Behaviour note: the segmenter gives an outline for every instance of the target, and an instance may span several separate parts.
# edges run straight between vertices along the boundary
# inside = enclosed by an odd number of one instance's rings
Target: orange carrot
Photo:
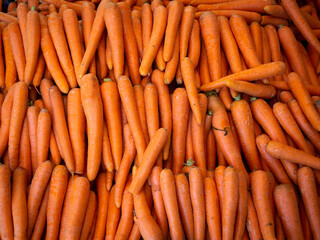
[[[189,41],[191,32],[192,31],[193,21],[194,23],[195,8],[191,6],[186,6],[183,10],[180,27],[180,60],[181,62],[183,58],[187,56],[188,46]]]
[[[19,167],[26,169],[27,173],[27,183],[30,183],[31,179],[32,170],[31,155],[31,151],[29,133],[29,128],[28,119],[29,118],[25,117],[22,128],[21,135],[20,145],[19,154]]]

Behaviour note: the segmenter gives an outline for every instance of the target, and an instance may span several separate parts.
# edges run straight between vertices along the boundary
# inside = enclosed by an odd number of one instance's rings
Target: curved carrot
[[[120,9],[118,5],[112,2],[108,2],[105,6],[104,11],[104,17],[105,23],[107,30],[111,48],[112,54],[112,59],[115,78],[117,82],[119,78],[123,73],[124,69],[124,42],[123,37],[124,33],[123,26],[123,22]]]
[[[52,108],[52,121],[54,126],[56,126],[56,130],[58,141],[60,142],[61,146],[62,154],[67,166],[68,170],[72,173],[74,173],[74,159],[70,140],[67,128],[67,125],[65,117],[65,113],[63,105],[63,101],[62,96],[57,87],[54,86],[49,88],[49,95]]]
[[[26,62],[24,76],[24,81],[29,85],[32,81],[36,70],[38,58],[39,49],[40,45],[40,22],[38,12],[32,10],[30,11],[29,11],[27,15],[26,30],[26,43],[25,48],[26,46],[25,52]]]
[[[59,228],[61,217],[62,212],[62,208],[65,196],[67,190],[68,178],[68,172],[65,166],[61,165],[57,165],[53,170],[51,179],[50,183],[50,187],[48,201],[47,216],[46,239],[50,240],[51,239],[57,239],[59,234]]]
[[[43,196],[51,176],[52,170],[52,165],[50,161],[44,161],[37,169],[32,180],[28,196],[27,205],[28,203],[28,223],[27,234],[28,238],[30,238],[34,227],[40,206],[41,202]]]
[[[275,187],[273,195],[274,195],[274,199],[277,210],[287,238],[298,239],[304,239],[301,224],[299,213],[298,205],[293,187],[290,185],[282,184]]]
[[[24,169],[19,167],[15,170],[13,174],[12,187],[12,215],[14,231],[14,237],[23,239],[27,239],[27,183],[27,171]]]
[[[80,90],[81,100],[86,118],[88,126],[87,125],[88,143],[87,173],[88,179],[91,181],[95,179],[98,173],[100,164],[102,147],[103,132],[100,130],[103,129],[103,109],[98,79],[92,74],[85,74],[81,79],[81,85]],[[91,106],[95,106],[94,108]]]
[[[142,76],[146,76],[151,66],[153,61],[155,58],[159,48],[165,32],[165,28],[167,20],[167,10],[164,6],[160,6],[158,7],[157,7],[153,14],[154,21],[153,26],[153,28],[148,46],[145,50],[140,66],[139,71]]]
[[[157,69],[152,72],[151,80],[152,82],[156,87],[158,92],[159,102],[160,117],[161,127],[167,129],[167,139],[166,144],[163,150],[163,160],[167,160],[169,156],[170,146],[171,146],[172,124],[172,109],[168,86],[164,82],[164,73]]]
[[[175,239],[184,239],[185,236],[183,231],[182,224],[180,218],[178,205],[174,177],[170,169],[164,169],[160,174],[160,186],[163,198],[166,211],[168,219],[171,238],[174,240]]]
[[[81,99],[80,88],[75,88],[70,90],[67,97],[67,118],[71,144],[72,146],[75,163],[75,172],[81,175],[84,171],[85,165],[85,125],[86,121]]]

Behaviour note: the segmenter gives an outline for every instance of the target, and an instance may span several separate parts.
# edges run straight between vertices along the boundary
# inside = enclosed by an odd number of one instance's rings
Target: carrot
[[[250,68],[255,67],[261,65],[261,61],[258,56],[253,40],[251,36],[249,28],[246,23],[244,19],[244,18],[239,15],[232,15],[230,18],[230,26],[232,31],[234,35],[240,50],[246,63]]]
[[[274,104],[273,107],[273,111],[276,117],[281,125],[287,133],[292,139],[298,147],[300,149],[306,152],[311,153],[311,150],[301,131],[298,126],[290,112],[286,104],[278,102],[278,103]]]
[[[176,74],[179,63],[179,54],[180,48],[179,50],[180,36],[180,29],[178,29],[176,35],[175,41],[174,50],[173,54],[170,60],[167,62],[165,70],[164,79],[164,83],[169,84],[172,82]]]
[[[261,17],[261,25],[263,26],[268,25],[272,25],[277,27],[282,26],[288,26],[289,24],[287,20],[282,18],[275,17],[266,15],[265,15]]]
[[[192,112],[189,111],[189,116],[187,132],[186,139],[186,152],[185,161],[186,163],[189,159],[194,160],[194,152],[192,140]]]
[[[115,240],[128,239],[134,222],[133,217],[134,219],[133,212],[133,207],[134,207],[132,194],[127,190],[130,185],[130,183],[128,182],[125,189],[123,196],[121,212],[121,216],[119,224],[116,232],[115,239]]]
[[[81,100],[88,125],[87,129],[88,139],[88,148],[87,171],[88,179],[91,181],[95,179],[98,173],[100,164],[100,160],[102,148],[103,133],[99,130],[103,129],[103,109],[98,79],[92,74],[85,74],[81,79],[81,85],[80,90]],[[92,109],[93,104],[96,108]]]
[[[26,62],[22,39],[21,34],[18,23],[14,22],[8,24],[9,37],[11,46],[11,48],[16,50],[14,52],[13,50],[13,55],[16,66],[18,77],[20,81],[24,81],[24,75]]]
[[[30,141],[31,158],[32,172],[34,173],[36,170],[38,166],[37,157],[37,149],[36,151],[37,143],[37,132],[38,116],[40,112],[40,108],[36,106],[30,106],[27,111],[28,124]]]
[[[81,101],[80,88],[74,88],[68,93],[67,102],[67,118],[70,137],[71,144],[72,146],[75,163],[75,172],[79,174],[83,173],[85,166],[85,127],[86,121],[84,112],[83,107]]]
[[[302,110],[314,128],[319,131],[320,129],[320,117],[315,108],[312,102],[310,95],[303,82],[299,75],[295,73],[289,73],[287,81],[290,88],[290,89],[296,98]]]
[[[197,89],[195,85],[195,80],[194,69],[190,58],[184,58],[181,63],[181,69],[183,76],[188,96],[188,97],[192,111],[195,116],[197,123],[200,125],[202,121],[200,105],[199,100],[197,93]]]
[[[77,83],[75,75],[74,68],[68,48],[66,37],[64,31],[62,20],[59,18],[59,14],[57,13],[51,13],[48,17],[48,26],[50,34],[60,62],[64,73],[65,73],[70,88],[73,88],[77,86]]]
[[[14,232],[13,230],[14,237],[23,239],[27,239],[27,183],[27,171],[24,169],[19,167],[15,170],[13,174],[12,187],[12,214],[13,226]],[[4,197],[6,196],[1,196]]]
[[[134,219],[138,227],[141,234],[144,239],[154,239],[156,240],[163,239],[162,234],[160,228],[153,218],[149,209],[146,197],[146,196],[143,190],[139,194],[134,196],[134,207],[136,215]]]
[[[272,16],[286,19],[289,19],[289,17],[285,10],[284,9],[281,5],[268,5],[264,7],[264,11],[268,14]]]
[[[304,206],[303,201],[300,200],[299,205],[300,214],[301,220],[302,229],[304,237],[304,239],[313,239],[311,230],[310,225],[308,222],[307,216],[306,215],[306,211]],[[280,222],[280,219],[279,220]],[[282,230],[283,232],[283,229]]]
[[[287,141],[283,131],[282,130],[270,107],[269,106],[264,100],[260,99],[258,99],[251,103],[251,109],[254,117],[264,130],[271,139],[274,140],[287,144]],[[298,165],[285,161],[281,160],[283,165],[286,170],[287,173],[292,181],[297,182],[296,173],[298,169]]]
[[[311,28],[306,20],[303,15],[296,2],[291,0],[285,0],[281,2],[281,4],[287,13],[301,33],[308,42],[316,51],[320,53],[320,45],[319,41],[316,37],[312,32]]]
[[[148,3],[144,3],[141,7],[141,15],[142,33],[142,40],[143,50],[143,54],[145,54],[147,48],[149,43],[152,31],[153,19],[151,7],[152,6]]]
[[[310,58],[313,64],[314,68],[316,68],[319,62],[319,55],[317,51],[309,44],[307,46],[307,51]]]
[[[189,175],[190,187],[191,204],[192,202],[193,211],[194,227],[195,239],[202,239],[204,238],[205,230],[205,221],[206,217],[205,212],[204,188],[203,183],[203,175],[201,172],[200,168],[196,167],[191,168]]]
[[[50,183],[50,187],[48,200],[47,217],[46,239],[58,239],[60,221],[62,212],[62,208],[65,196],[67,190],[68,176],[68,172],[65,166],[61,165],[57,165],[53,170],[51,179]]]
[[[70,238],[79,239],[80,237],[82,226],[85,216],[88,200],[89,199],[90,185],[88,179],[84,177],[77,177],[74,181],[71,191],[70,196],[69,204],[69,208],[67,212],[66,219],[64,227],[64,231],[60,231],[60,238]]]
[[[9,90],[12,85],[16,82],[17,78],[17,73],[13,55],[12,49],[9,36],[9,31],[7,27],[2,31],[3,49],[4,47],[5,64],[6,68],[5,69],[5,84],[7,91]]]
[[[136,152],[135,144],[130,131],[129,126],[130,125],[126,124],[123,129],[124,133],[125,148],[123,156],[118,172],[118,174],[115,185],[115,195],[114,193],[115,198],[115,202],[116,206],[120,207],[121,205],[121,201],[123,192],[125,185],[125,183],[127,179],[131,165],[134,159]]]
[[[244,171],[248,180],[248,176],[242,162],[241,154],[238,148],[234,148],[235,144],[235,140],[230,128],[230,124],[228,118],[228,116],[224,107],[218,97],[211,96],[209,100],[208,109],[213,111],[212,125],[214,129],[215,138],[220,149],[229,165],[234,166],[238,170]],[[234,149],[231,151],[230,149]]]
[[[37,127],[37,138],[36,136],[37,142],[37,148],[36,146],[37,154],[37,158],[36,156],[38,166],[47,159],[48,152],[49,148],[50,139],[51,131],[51,117],[49,111],[46,109],[42,109],[39,114],[38,116]]]
[[[52,75],[52,77],[57,85],[60,91],[66,94],[69,90],[69,86],[65,76],[61,68],[56,51],[54,46],[49,32],[47,19],[43,16],[39,16],[40,20],[41,28],[41,47],[43,54],[47,67]]]
[[[0,20],[7,23],[14,22],[18,22],[17,18],[6,13],[2,12],[0,12]]]
[[[224,172],[223,177],[223,197],[222,210],[223,208],[222,215],[222,235],[223,239],[233,239],[234,233],[234,226],[236,219],[237,206],[238,202],[239,190],[238,184],[239,186],[237,171],[232,167],[227,167]]]
[[[27,173],[27,183],[30,183],[31,179],[32,168],[31,159],[31,150],[30,145],[29,130],[29,126],[27,117],[25,117],[24,120],[21,133],[20,147],[19,152],[19,167],[26,169]]]
[[[117,229],[120,218],[120,210],[115,204],[114,200],[114,196],[115,188],[113,187],[110,192],[110,198],[108,204],[108,212],[106,224],[106,234],[105,239],[114,239]]]
[[[278,29],[278,34],[282,48],[283,48],[285,55],[293,71],[297,72],[303,79],[306,83],[310,83],[305,66],[304,62],[298,47],[297,41],[292,31],[289,27],[285,26]]]
[[[264,0],[257,2],[253,0],[240,0],[240,2],[235,1],[231,1],[214,4],[202,4],[198,5],[197,9],[200,11],[215,10],[243,10],[255,12],[264,13],[264,7],[268,5],[274,5],[276,1],[272,0]]]
[[[318,196],[316,188],[316,184],[313,172],[312,171],[309,167],[303,166],[305,167],[300,168],[298,172],[298,183],[299,187],[302,197],[308,219],[308,221],[314,237],[317,238],[319,235],[319,223],[320,225],[319,218],[316,216],[320,214],[320,207],[318,199]]]
[[[249,104],[244,100],[240,100],[232,103],[231,108],[232,117],[234,121],[235,125],[239,138],[242,149],[248,164],[251,170],[261,169],[261,165],[257,149],[255,143],[255,138],[252,113]]]
[[[123,28],[124,46],[124,50],[125,52],[130,74],[133,84],[140,84],[141,80],[141,77],[139,73],[139,57],[137,43],[135,38],[132,19],[131,15],[131,11],[128,4],[124,3],[119,3],[118,5],[120,9],[122,17]]]
[[[299,213],[298,204],[296,199],[295,192],[292,186],[285,184],[281,184],[276,186],[273,193],[275,202],[279,216],[285,232],[287,238],[294,239],[304,239],[301,224]]]
[[[182,88],[179,88],[174,91],[172,98],[172,110],[173,116],[172,114],[173,130],[172,140],[173,152],[173,166],[172,170],[174,174],[179,173],[181,168],[182,168],[185,157],[185,145],[187,132],[189,113],[189,109],[190,109],[186,90]]]
[[[102,162],[101,162],[107,170],[109,172],[113,172],[114,168],[114,161],[113,161],[111,149],[110,142],[108,134],[108,131],[105,123],[104,121],[103,128],[102,146]],[[113,178],[112,179],[113,181]]]
[[[259,80],[261,79],[268,78],[281,74],[285,71],[285,65],[283,62],[277,61],[278,62],[267,63],[254,68],[249,69],[223,77],[216,81],[202,85],[200,88],[201,91],[209,91],[214,90],[223,86],[224,86],[226,80],[231,80],[252,81]]]
[[[32,82],[32,84],[36,87],[38,87],[39,86],[44,73],[45,67],[45,60],[43,56],[42,52],[40,52],[38,57],[38,61],[36,67],[34,75]]]
[[[252,22],[249,27],[252,38],[256,51],[258,58],[262,64],[263,61],[263,48],[262,33],[262,29],[259,23],[257,22]]]
[[[10,123],[8,143],[9,164],[12,171],[18,167],[19,161],[19,148],[21,132],[25,116],[27,109],[28,89],[26,83],[20,82],[16,84],[13,99],[12,107],[12,111],[10,119]]]
[[[36,171],[32,180],[28,196],[27,205],[28,203],[28,223],[27,234],[28,238],[30,238],[34,227],[40,206],[42,198],[51,176],[52,170],[52,165],[50,161],[45,161],[38,167]]]
[[[275,239],[275,233],[274,222],[270,202],[270,187],[268,177],[266,172],[261,170],[257,170],[251,174],[251,184],[253,201],[257,212],[260,227],[263,238],[268,239]]]
[[[198,20],[194,20],[193,26],[192,29],[190,36],[189,44],[188,49],[188,56],[192,61],[194,67],[195,69],[198,65],[200,57],[201,49],[200,51],[201,46],[200,31],[200,26]]]
[[[146,146],[142,130],[137,107],[135,99],[134,94],[133,88],[130,82],[129,78],[125,77],[126,76],[121,76],[118,81],[118,87],[120,95],[127,117],[129,124],[137,150],[137,151],[139,162],[141,162]]]
[[[202,14],[199,20],[201,29],[202,35],[207,52],[207,58],[209,70],[211,81],[213,81],[217,80],[221,78],[221,63],[220,58],[221,60],[220,41],[220,30],[217,17],[213,14],[209,12],[205,12],[207,13]]]
[[[172,127],[172,114],[169,90],[168,86],[164,83],[163,78],[164,80],[164,73],[159,70],[154,70],[152,73],[151,79],[152,83],[156,86],[158,93],[159,99],[159,103],[160,117],[161,127],[167,129],[167,139],[166,144],[163,150],[163,160],[167,160],[169,155],[169,151],[171,143]]]
[[[26,3],[22,3],[18,4],[16,9],[17,17],[15,22],[18,22],[19,24],[20,29],[23,43],[23,45],[25,53],[26,53],[27,47],[27,42],[26,38],[27,34],[26,30],[27,24],[27,17],[29,10],[29,9]],[[11,21],[7,22],[10,23],[10,22]]]
[[[171,238],[174,240],[175,239],[184,239],[185,236],[183,230],[180,218],[177,199],[176,190],[174,179],[172,172],[168,169],[164,169],[160,174],[160,185],[163,198],[169,224]]]
[[[166,239],[168,235],[168,224],[166,212],[163,200],[162,194],[160,190],[160,174],[162,170],[162,168],[158,166],[154,166],[150,175],[152,192],[152,196],[154,204],[154,208],[156,217],[156,220],[158,223],[163,235],[163,238]],[[178,199],[179,201],[179,197],[178,195]]]
[[[247,217],[246,226],[250,239],[254,239],[259,240],[257,239],[262,239],[262,236],[260,230],[257,213],[253,203],[252,197],[249,191],[248,193],[248,208]]]
[[[134,27],[133,29],[136,42],[138,50],[140,60],[143,56],[142,33],[141,16],[141,11],[136,10],[132,10],[131,15],[132,19],[132,23]]]
[[[309,77],[312,86],[313,85],[319,86],[319,84],[314,67],[308,54],[306,50],[300,42],[298,42],[298,46],[304,61],[307,73]]]
[[[172,3],[170,3],[170,9],[168,6],[168,17],[167,24],[165,32],[164,44],[163,53],[163,58],[165,62],[169,62],[171,60],[174,53],[174,49],[176,40],[175,40],[182,15],[187,13],[188,12],[184,13],[184,8],[180,1],[172,1]],[[187,15],[186,14],[184,19],[186,19]]]
[[[239,189],[239,196],[237,209],[237,213],[235,225],[234,236],[235,239],[241,239],[244,235],[245,231],[245,227],[247,215],[248,207],[248,195],[247,184],[245,174],[241,171],[239,172],[238,173],[238,179],[239,185],[238,183]]]
[[[280,142],[274,141],[270,141],[266,146],[266,151],[271,155],[276,158],[280,158],[280,159],[289,161],[294,163],[306,165],[312,167],[316,169],[320,168],[319,163],[318,165],[319,158],[310,154],[284,144]]]

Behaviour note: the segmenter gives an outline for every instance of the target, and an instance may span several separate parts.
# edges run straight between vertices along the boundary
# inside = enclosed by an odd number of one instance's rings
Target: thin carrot
[[[274,199],[280,219],[285,231],[286,236],[291,239],[304,239],[301,224],[299,213],[298,205],[293,187],[290,185],[282,184],[275,187],[273,195],[274,195]]]
[[[289,19],[289,17],[285,10],[284,9],[281,5],[268,5],[264,7],[264,11],[268,14],[272,16],[286,19]]]
[[[184,239],[185,236],[183,231],[182,224],[180,218],[178,205],[174,177],[170,169],[164,169],[160,174],[160,185],[163,198],[166,211],[168,219],[171,238],[171,239],[175,240],[176,239]]]
[[[53,170],[51,179],[50,184],[49,196],[48,201],[47,216],[46,239],[57,239],[59,234],[59,228],[62,211],[62,207],[67,189],[68,177],[68,172],[65,166],[61,165],[57,165]]]
[[[257,54],[258,58],[262,64],[263,60],[263,51],[262,32],[260,24],[256,22],[254,22],[250,24],[250,31],[253,41]]]
[[[176,74],[179,63],[179,55],[180,47],[179,49],[180,39],[180,29],[178,29],[177,32],[175,40],[174,50],[173,54],[171,58],[167,63],[166,65],[164,77],[164,83],[169,84],[172,82]]]
[[[315,69],[307,52],[303,45],[299,42],[298,41],[298,46],[304,61],[306,70],[310,80],[311,85],[314,85],[319,86],[319,84],[315,70]]]
[[[9,36],[9,31],[7,27],[2,31],[3,49],[4,47],[5,64],[6,68],[5,69],[5,83],[7,91],[9,90],[12,85],[16,82],[17,78],[17,72],[14,60],[12,49]]]
[[[303,201],[300,200],[299,205],[300,214],[301,220],[302,229],[304,237],[304,239],[313,239],[311,230],[310,225],[307,218],[306,211],[304,206]],[[278,216],[279,222],[280,220]],[[284,232],[283,228],[282,231]]]
[[[143,55],[142,35],[141,15],[141,11],[135,10],[134,9],[131,13],[132,21],[133,26],[135,26],[133,29],[135,38],[136,40],[137,45],[139,54],[139,58],[142,59]]]
[[[118,81],[118,87],[121,99],[123,103],[124,109],[126,113],[127,118],[133,137],[137,150],[138,158],[140,163],[141,163],[146,146],[146,144],[144,138],[138,113],[137,105],[135,99],[133,88],[129,79],[130,78],[124,77],[126,76],[121,76]]]
[[[260,230],[258,219],[257,215],[256,210],[253,203],[252,197],[250,192],[248,192],[248,208],[247,217],[246,226],[250,239],[254,239],[259,240],[257,239],[262,239],[262,236]]]
[[[15,170],[13,174],[12,185],[12,214],[13,226],[14,232],[13,230],[14,237],[23,239],[27,239],[27,183],[27,171],[24,169],[19,167]],[[5,197],[7,196],[3,196],[1,197]],[[2,223],[5,224],[7,223]]]
[[[108,204],[108,212],[106,224],[106,233],[105,240],[114,239],[117,229],[120,218],[120,210],[116,205],[114,199],[115,187],[113,187],[110,192],[110,198]]]
[[[104,123],[103,126],[103,130],[102,147],[102,162],[107,170],[109,172],[113,172],[114,168],[114,162],[112,157],[112,153],[110,143],[108,131],[106,125],[105,121]]]
[[[87,176],[90,181],[94,180],[97,175],[99,170],[102,147],[103,132],[100,130],[103,129],[103,109],[98,79],[92,74],[86,74],[80,79],[81,85],[80,90],[81,100],[86,118],[87,122],[88,146],[87,171]],[[96,108],[92,108],[93,105]]]
[[[27,117],[25,117],[22,128],[21,135],[20,145],[19,154],[19,167],[26,169],[27,173],[27,183],[30,183],[31,179],[32,172],[31,153],[30,143],[29,132],[29,126]]]
[[[26,38],[27,34],[26,32],[27,22],[27,15],[29,11],[29,9],[26,3],[21,3],[20,5],[19,3],[16,10],[17,14],[17,21],[15,21],[19,23],[19,25],[20,29],[23,43],[23,45],[25,53],[26,53],[27,47],[27,42]]]

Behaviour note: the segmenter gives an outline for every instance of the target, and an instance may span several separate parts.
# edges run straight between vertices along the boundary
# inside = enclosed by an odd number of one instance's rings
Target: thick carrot
[[[52,110],[53,114],[52,115],[52,120],[55,127],[56,125],[56,131],[58,138],[60,142],[64,160],[65,160],[68,170],[72,173],[74,172],[74,159],[70,140],[67,128],[67,125],[65,117],[65,112],[64,110],[62,97],[57,87],[54,86],[49,89],[50,103],[51,101]]]
[[[28,196],[27,204],[28,206],[27,211],[28,209],[28,223],[27,234],[28,238],[30,238],[34,227],[40,206],[41,202],[43,196],[51,176],[52,170],[52,165],[50,161],[46,161],[40,165],[37,169],[32,180]]]
[[[50,184],[49,196],[48,201],[47,216],[46,239],[57,239],[59,234],[59,227],[61,218],[63,202],[64,202],[65,196],[67,190],[68,176],[68,172],[65,166],[61,165],[57,165],[53,170],[51,179]]]
[[[38,12],[32,10],[30,11],[29,11],[27,15],[26,30],[26,45],[25,43],[26,50],[25,48],[26,56],[25,54],[26,62],[24,76],[24,80],[28,85],[32,82],[36,69],[38,60],[38,56],[40,44],[40,22]]]
[[[106,226],[106,222],[108,210],[109,192],[106,187],[105,182],[106,174],[102,171],[97,177],[97,196],[98,200],[97,209],[97,218],[94,233],[94,239],[104,239],[105,237]]]
[[[135,84],[140,84],[141,80],[141,77],[139,73],[139,56],[138,51],[137,42],[135,38],[133,24],[131,14],[131,10],[128,4],[126,3],[119,3],[118,5],[120,8],[121,13],[122,17],[123,28],[124,48],[125,54],[129,69],[130,77],[134,85]]]
[[[307,117],[313,127],[318,131],[320,131],[320,116],[317,112],[312,102],[310,95],[303,82],[299,75],[293,72],[288,75],[288,77],[287,81],[291,91],[293,93],[306,117]]]
[[[223,239],[233,239],[234,233],[234,226],[236,219],[237,206],[238,202],[239,190],[239,186],[238,175],[236,169],[232,167],[227,167],[224,172],[223,177],[223,197],[222,210],[223,208],[222,215],[222,235]]]
[[[183,9],[181,20],[180,29],[180,61],[185,57],[187,56],[188,46],[189,41],[191,32],[192,31],[193,21],[194,23],[195,8],[191,6],[188,6]]]
[[[9,132],[8,144],[9,164],[12,171],[18,166],[19,162],[19,148],[21,132],[25,116],[27,109],[28,91],[27,84],[23,82],[20,82],[16,84],[13,98],[12,109]]]
[[[37,154],[37,158],[36,156],[38,167],[42,162],[46,161],[48,153],[50,140],[51,130],[51,117],[49,111],[46,109],[42,109],[39,114],[38,116],[37,133],[37,148],[36,146]]]
[[[303,15],[296,1],[290,0],[285,0],[281,2],[281,4],[287,13],[301,33],[308,42],[319,54],[320,52],[320,45],[319,41],[315,35],[312,32],[311,28],[306,20]]]
[[[284,133],[280,125],[274,115],[271,108],[269,106],[264,100],[260,99],[258,99],[251,103],[251,109],[254,117],[264,130],[271,139],[274,140],[287,144],[287,141]],[[280,159],[287,173],[291,179],[292,181],[297,182],[296,174],[298,169],[297,165]]]
[[[221,87],[225,85],[225,81],[228,80],[232,80],[253,81],[262,79],[267,78],[268,78],[281,74],[285,71],[285,63],[279,61],[277,62],[267,63],[254,68],[249,69],[223,77],[216,81],[202,85],[200,88],[201,91],[209,91],[214,90]]]
[[[245,21],[244,18],[239,15],[232,15],[230,18],[230,26],[234,35],[240,50],[245,61],[249,68],[256,67],[260,65],[261,65],[261,61],[258,56],[253,40],[250,33],[250,30]]]
[[[313,234],[314,238],[318,238],[319,234],[320,234],[319,229],[320,222],[319,221],[319,217],[317,217],[320,213],[320,205],[318,200],[318,196],[316,186],[316,182],[311,168],[305,166],[301,168],[300,168],[298,172],[298,184],[305,208],[306,214],[307,215],[309,224]]]
[[[187,92],[184,88],[177,88],[174,92],[172,96],[172,111],[173,133],[172,137],[173,155],[174,160],[173,161],[173,165],[172,170],[174,174],[179,173],[183,165],[185,157],[185,147],[187,131],[189,114],[189,109],[190,109],[188,101]]]
[[[81,101],[80,88],[74,88],[68,93],[67,102],[67,118],[71,144],[72,146],[75,163],[75,172],[81,175],[84,171],[85,165],[85,129],[86,121],[84,112],[83,107]]]
[[[238,183],[239,189],[239,196],[237,209],[237,213],[235,225],[234,235],[234,239],[240,239],[244,236],[245,230],[245,226],[247,217],[248,205],[248,194],[246,178],[245,174],[241,171],[239,172],[238,173],[238,179],[239,185]]]
[[[197,9],[200,11],[215,10],[243,10],[250,11],[254,12],[265,13],[264,8],[265,6],[270,5],[274,5],[276,1],[272,0],[264,0],[257,2],[253,0],[241,0],[239,1],[231,1],[214,4],[202,4],[198,5]]]
[[[79,71],[80,66],[83,55],[81,45],[79,28],[78,19],[76,14],[74,10],[70,9],[68,9],[63,12],[62,17],[64,27],[71,55],[75,73],[77,78],[78,83],[79,85],[79,75],[77,74]]]
[[[88,145],[87,171],[87,175],[89,180],[91,181],[95,179],[97,175],[99,170],[102,147],[103,132],[100,130],[103,129],[103,109],[98,79],[92,74],[85,74],[81,79],[81,85],[80,90],[81,100],[86,118],[87,123]],[[92,108],[93,105],[96,108]]]
[[[51,13],[48,17],[48,28],[55,48],[57,53],[58,58],[61,64],[61,66],[66,77],[69,85],[71,89],[72,88],[77,87],[77,81],[75,76],[74,67],[72,63],[71,56],[69,52],[68,46],[65,33],[64,34],[64,29],[62,20],[60,18],[58,13]]]
[[[200,107],[199,98],[197,92],[196,84],[195,80],[194,69],[191,59],[186,57],[185,59],[184,57],[181,63],[181,69],[185,84],[188,97],[192,111],[195,117],[198,124],[200,125],[202,121],[201,111]]]
[[[131,11],[132,23],[134,27],[133,29],[139,54],[139,59],[142,59],[143,55],[143,51],[142,36],[142,32],[141,15],[141,11],[135,10]]]
[[[122,205],[121,212],[121,216],[119,224],[116,232],[115,239],[116,240],[128,239],[134,222],[133,207],[134,207],[133,198],[132,194],[128,191],[128,188],[130,184],[130,182],[128,182],[123,195]]]
[[[166,211],[168,219],[171,238],[172,239],[184,239],[185,236],[183,231],[182,224],[180,218],[178,205],[174,177],[170,169],[164,169],[160,174],[160,186],[163,198]]]
[[[281,183],[292,184],[292,183],[286,172],[279,159],[277,159],[268,154],[265,149],[266,144],[270,141],[270,138],[265,134],[263,134],[256,137],[256,143],[260,153],[261,159],[263,161],[266,163],[270,170],[273,174],[278,182]]]
[[[23,239],[27,239],[27,183],[27,171],[24,169],[19,167],[15,170],[13,174],[12,187],[12,216],[14,233],[14,237],[17,238]],[[4,197],[6,196],[1,196]]]
[[[14,48],[13,55],[16,66],[18,77],[20,81],[24,81],[24,75],[26,62],[25,55],[23,47],[23,43],[18,23],[14,22],[8,24],[9,37],[12,50]]]
[[[138,158],[140,163],[141,163],[144,151],[145,151],[146,145],[144,138],[138,113],[137,105],[135,99],[133,88],[129,79],[130,78],[124,77],[126,76],[121,76],[118,81],[118,87],[120,95],[126,114],[127,118],[133,137],[137,150]]]
[[[112,54],[112,59],[114,70],[114,74],[117,82],[119,78],[123,73],[124,69],[124,42],[123,37],[124,33],[123,26],[123,22],[120,9],[118,5],[112,2],[108,2],[105,6],[104,11],[104,17],[105,23],[107,30],[111,48]]]
[[[274,195],[274,199],[277,210],[287,238],[294,239],[304,239],[301,224],[299,213],[298,205],[295,194],[294,188],[290,185],[282,184],[275,187],[273,195]]]
[[[275,234],[273,215],[271,210],[270,199],[270,187],[267,173],[261,170],[257,170],[251,174],[251,185],[253,201],[257,212],[259,223],[262,235],[264,239],[276,239]]]
[[[276,158],[280,158],[282,160],[286,160],[294,163],[306,165],[316,169],[320,169],[319,160],[319,158],[310,154],[297,149],[293,147],[287,145],[280,142],[274,141],[270,141],[266,146],[266,151],[271,155]]]
[[[145,50],[140,66],[139,71],[142,76],[146,76],[151,66],[153,61],[155,58],[163,38],[165,32],[165,28],[167,20],[167,10],[164,6],[160,6],[156,8],[157,9],[153,12],[154,24],[153,22],[153,27],[150,39],[148,46]]]
[[[78,239],[80,238],[82,226],[85,216],[90,190],[90,185],[88,179],[84,177],[77,177],[74,181],[71,192],[69,209],[68,210],[64,227],[65,231],[61,232],[60,229],[60,239]]]
[[[207,51],[207,57],[209,70],[211,81],[213,81],[217,80],[221,78],[221,64],[220,35],[220,30],[218,21],[217,16],[210,12],[205,12],[207,13],[202,14],[199,20],[201,29],[201,31],[204,42],[205,47]]]
[[[205,210],[204,189],[203,182],[203,178],[204,178],[201,170],[197,167],[192,167],[189,174],[190,190],[191,201],[193,210],[194,228],[195,239],[203,239],[205,236],[205,221],[206,217]]]
[[[69,91],[69,86],[65,76],[61,68],[59,60],[54,46],[52,41],[48,27],[48,23],[47,19],[43,16],[40,15],[39,18],[40,18],[41,30],[41,47],[46,64],[54,80],[58,87],[61,92],[66,93]]]
[[[154,70],[152,73],[151,79],[152,83],[156,86],[158,92],[159,100],[160,119],[161,127],[167,129],[167,139],[166,144],[163,150],[163,160],[167,160],[169,155],[170,146],[171,146],[172,124],[172,115],[171,102],[170,98],[168,84],[167,86],[164,82],[164,73],[159,70]]]
[[[232,103],[231,108],[232,117],[237,131],[242,149],[248,164],[251,170],[261,169],[261,164],[255,142],[255,138],[252,113],[249,104],[244,100],[240,100]]]

